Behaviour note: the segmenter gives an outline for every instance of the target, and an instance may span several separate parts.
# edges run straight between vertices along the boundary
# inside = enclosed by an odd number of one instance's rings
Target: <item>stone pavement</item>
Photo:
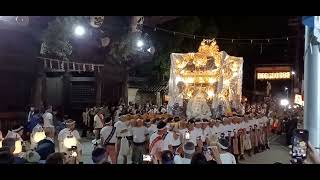
[[[270,145],[270,150],[267,150],[263,152],[256,154],[251,157],[247,157],[247,155],[245,161],[240,161],[241,164],[272,164],[276,162],[279,162],[285,164],[289,164],[290,157],[289,153],[289,149],[285,144],[285,137],[284,135],[278,136],[280,135],[273,135],[269,137]],[[83,151],[83,160],[84,164],[93,164],[92,160],[91,159],[91,153],[93,149],[91,142],[91,139],[85,138],[82,139]]]

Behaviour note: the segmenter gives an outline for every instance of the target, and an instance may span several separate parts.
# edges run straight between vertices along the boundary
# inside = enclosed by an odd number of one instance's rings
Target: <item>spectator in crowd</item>
[[[92,160],[94,164],[111,164],[108,161],[108,156],[107,158],[106,149],[104,148],[99,148],[101,147],[94,149],[92,153]]]
[[[236,164],[236,160],[234,156],[233,154],[232,156],[232,154],[228,152],[230,144],[229,146],[229,144],[228,140],[227,140],[223,138],[221,138],[221,140],[220,138],[218,142],[217,145],[218,143],[220,153],[220,157],[222,164]]]
[[[0,149],[0,164],[13,164],[14,162],[14,156],[9,152],[9,148],[7,147],[3,147],[1,148]]]
[[[65,153],[60,153],[56,152],[58,153],[53,153],[48,156],[46,160],[46,164],[65,164],[66,158],[64,154]]]
[[[174,164],[174,157],[172,152],[168,150],[166,150],[162,152],[162,156],[160,157],[162,157],[161,162],[163,164]]]
[[[55,148],[54,137],[55,134],[54,127],[47,127],[45,128],[44,129],[44,133],[45,131],[46,138],[38,142],[38,143],[37,147],[36,152],[39,153],[41,161],[42,160],[46,160],[49,155],[55,152]]]
[[[94,130],[95,138],[96,140],[100,139],[100,132],[104,125],[104,121],[105,121],[103,113],[103,110],[101,109],[99,109],[97,113],[94,117]]]
[[[179,147],[175,156],[174,159],[175,164],[191,164],[191,160],[193,155],[195,152],[195,147],[193,143],[191,142],[186,142],[182,147],[182,145]]]
[[[196,165],[201,165],[208,164],[208,163],[205,156],[201,153],[198,152],[193,155],[191,160],[191,164]]]
[[[30,150],[31,151],[27,151],[24,156],[24,158],[26,161],[25,165],[26,164],[38,164],[40,160],[41,157],[40,156],[36,151]]]
[[[53,126],[54,126],[53,121],[52,106],[48,106],[46,111],[43,115],[42,117],[44,121],[44,127]]]
[[[26,160],[18,156],[18,154],[14,154],[15,148],[16,139],[12,138],[5,138],[2,142],[2,146],[5,147],[7,147],[8,152],[13,156],[14,156],[14,160],[13,164],[23,164],[27,161]]]

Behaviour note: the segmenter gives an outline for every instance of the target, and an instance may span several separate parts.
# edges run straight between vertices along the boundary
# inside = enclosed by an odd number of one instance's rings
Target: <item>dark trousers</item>
[[[146,151],[145,142],[141,143],[134,143],[133,141],[132,151],[133,149],[132,154],[132,160],[133,164],[142,164],[143,162],[143,154],[146,154]]]

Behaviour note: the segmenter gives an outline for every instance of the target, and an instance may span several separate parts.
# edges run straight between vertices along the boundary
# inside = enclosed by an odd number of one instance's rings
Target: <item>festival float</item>
[[[219,51],[219,48],[215,40],[210,40],[204,39],[201,43],[197,53],[171,53],[171,64],[169,84],[169,98],[168,107],[169,113],[175,116],[191,118],[209,118],[218,111],[225,113],[231,113],[231,107],[233,107],[240,104],[242,95],[242,76],[243,58],[231,56],[223,51]]]

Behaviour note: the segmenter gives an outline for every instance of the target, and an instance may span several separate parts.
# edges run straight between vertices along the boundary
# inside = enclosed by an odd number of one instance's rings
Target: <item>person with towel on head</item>
[[[101,142],[104,147],[105,147],[106,151],[107,158],[110,157],[112,164],[116,164],[117,159],[116,146],[117,141],[116,134],[116,127],[113,126],[111,117],[107,117],[105,122],[105,126],[101,129],[100,134]]]
[[[218,141],[218,147],[220,154],[220,159],[222,164],[236,164],[236,160],[234,156],[235,155],[233,155],[227,151],[229,151],[229,141],[223,138],[220,138]]]
[[[165,139],[164,140],[164,145],[163,150],[169,150],[173,153],[175,153],[178,147],[181,145],[183,138],[176,126],[176,125],[178,121],[174,121],[176,122],[166,123],[170,125],[168,127],[167,125],[168,131],[168,133]]]
[[[164,147],[164,139],[166,138],[167,134],[167,123],[163,121],[160,121],[157,126],[157,133],[152,134],[150,138],[149,149],[149,154],[150,154],[152,158],[153,164],[160,164],[161,162],[161,155],[163,151]]]
[[[77,147],[76,152],[77,153],[76,160],[80,162],[81,162],[82,158],[82,147],[80,143],[81,138],[79,133],[76,129],[76,123],[74,120],[70,119],[69,118],[66,122],[66,128],[65,128],[59,132],[58,136],[59,146],[59,152],[68,153],[66,154],[70,153],[70,149],[67,149],[64,144],[64,140],[70,136],[75,138],[77,142],[76,149]]]
[[[12,130],[8,130],[8,132],[5,138],[5,139],[8,138],[14,138],[12,139],[21,140],[19,141],[23,142],[22,136],[24,131],[24,127],[20,125],[16,125]]]

